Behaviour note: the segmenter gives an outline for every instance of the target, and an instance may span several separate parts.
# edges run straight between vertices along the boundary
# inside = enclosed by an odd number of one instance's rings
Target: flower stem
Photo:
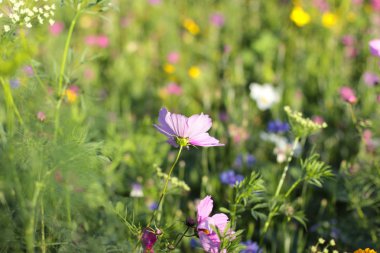
[[[63,81],[66,64],[69,48],[74,28],[79,17],[81,13],[82,12],[78,9],[81,7],[78,7],[76,14],[73,19],[70,26],[65,44],[60,70],[58,85],[58,95],[59,99],[56,106],[55,120],[55,124],[54,139],[56,141],[58,136],[60,120],[60,109],[64,96],[62,92]]]
[[[292,158],[294,154],[294,152],[299,142],[300,138],[300,137],[297,136],[294,141],[291,152],[288,157],[287,162],[278,185],[275,193],[274,198],[275,202],[271,209],[266,222],[264,226],[263,234],[267,234],[265,233],[267,232],[272,219],[277,211],[278,211],[279,207],[277,204],[277,200],[276,199],[280,193],[281,190],[287,174],[288,168],[289,170],[289,165],[292,160]]]
[[[159,200],[157,209],[154,211],[152,216],[147,226],[147,227],[151,227],[150,226],[157,214],[157,211],[160,210],[163,204],[164,198],[166,194],[167,188],[170,178],[172,172],[179,159],[181,153],[183,148],[181,145],[177,155],[177,156],[173,164],[170,169],[164,185],[164,187],[160,195],[160,199]]]
[[[177,242],[176,241],[175,248],[177,248],[177,247],[181,241],[188,231],[190,227],[187,227],[184,233],[181,234],[181,236]]]
[[[15,114],[19,121],[22,126],[24,126],[24,122],[14,102],[13,96],[11,91],[10,86],[4,78],[0,77],[0,81],[2,85],[4,93],[4,97],[7,107],[8,111],[9,109],[8,116],[8,124],[9,132],[12,133],[13,131],[14,122],[13,121],[14,117],[13,115]],[[9,111],[13,110],[14,114]]]
[[[36,182],[35,188],[33,196],[31,203],[31,210],[30,219],[27,226],[26,225],[25,234],[25,241],[28,253],[33,253],[35,252],[34,247],[35,247],[34,242],[34,233],[35,219],[37,202],[43,185],[41,182]]]

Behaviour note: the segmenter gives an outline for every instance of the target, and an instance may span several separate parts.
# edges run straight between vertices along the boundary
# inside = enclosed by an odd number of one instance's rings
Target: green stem
[[[166,179],[163,190],[162,191],[160,195],[160,198],[158,204],[158,208],[154,211],[152,216],[147,226],[147,227],[151,227],[150,226],[157,214],[157,210],[161,210],[160,209],[163,204],[164,198],[165,197],[168,184],[168,183],[170,179],[171,174],[174,168],[178,161],[183,148],[183,146],[180,146],[180,148],[178,152],[177,156],[174,162],[169,171],[168,176]]]
[[[42,253],[46,253],[46,246],[45,235],[45,231],[44,214],[44,205],[42,196],[40,201],[41,215],[41,251]]]
[[[69,48],[74,28],[76,24],[77,20],[81,13],[81,12],[78,8],[75,16],[71,23],[65,45],[61,64],[58,85],[58,95],[59,99],[57,104],[56,106],[55,121],[55,125],[54,140],[56,141],[58,136],[60,121],[59,123],[60,117],[59,118],[60,113],[60,109],[64,96],[62,88],[64,75],[66,64]]]
[[[301,183],[303,179],[298,179],[287,192],[285,195],[285,198],[289,197],[289,196],[292,192],[299,184],[300,183]]]
[[[299,137],[296,137],[294,142],[292,148],[291,152],[287,160],[287,163],[285,167],[284,168],[283,175],[282,173],[281,179],[279,183],[274,197],[276,198],[279,194],[283,185],[285,178],[287,174],[288,168],[289,170],[289,165],[291,161],[294,154],[294,152],[299,142]]]
[[[36,182],[35,190],[33,196],[31,204],[31,208],[30,219],[25,231],[25,239],[27,250],[28,253],[34,253],[34,232],[35,218],[35,214],[38,198],[40,193],[43,186],[44,185],[40,182]]]
[[[190,227],[187,227],[184,233],[181,234],[181,236],[175,245],[175,248],[177,248],[177,247],[185,235],[188,231]]]
[[[13,119],[13,113],[9,112],[12,110],[18,119],[21,125],[24,126],[24,122],[14,102],[13,96],[9,84],[4,78],[0,77],[0,81],[2,85],[4,92],[5,99],[8,111],[8,124],[9,132],[12,133],[13,131],[14,122]]]
[[[279,207],[277,204],[277,200],[276,199],[280,193],[281,190],[287,174],[287,172],[289,168],[290,163],[294,154],[294,152],[299,142],[300,138],[300,137],[297,136],[294,141],[291,152],[288,157],[286,165],[283,172],[279,183],[276,190],[274,197],[275,202],[274,203],[271,208],[267,221],[265,223],[263,231],[263,234],[266,234],[270,225],[272,219],[275,213],[278,211]]]

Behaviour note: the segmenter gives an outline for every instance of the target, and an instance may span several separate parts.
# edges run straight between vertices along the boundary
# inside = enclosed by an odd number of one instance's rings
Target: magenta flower
[[[143,231],[143,233],[141,239],[142,244],[144,249],[144,253],[153,253],[153,247],[157,240],[157,236],[155,232],[148,228],[145,228]]]
[[[380,11],[380,0],[372,0],[371,3],[372,8],[376,11]]]
[[[206,252],[217,253],[222,252],[218,249],[220,248],[221,240],[218,235],[217,231],[214,229],[218,229],[220,234],[226,234],[226,227],[228,223],[228,218],[225,214],[219,213],[215,214],[210,217],[211,212],[213,208],[213,201],[210,196],[206,196],[205,198],[201,200],[197,207],[197,223],[198,221],[197,230],[201,245]]]
[[[374,39],[369,42],[369,46],[371,54],[374,56],[380,57],[380,39]]]
[[[355,104],[357,102],[357,98],[354,92],[350,87],[345,86],[340,89],[340,95],[342,99],[346,102],[350,103],[351,104]]]
[[[185,116],[168,112],[166,108],[162,108],[159,113],[158,119],[159,123],[154,125],[157,130],[169,138],[168,143],[175,147],[182,146],[206,146],[204,147],[213,146],[225,146],[221,143],[215,138],[210,136],[207,132],[212,126],[212,121],[210,117],[202,113],[200,114],[193,115],[189,118]]]

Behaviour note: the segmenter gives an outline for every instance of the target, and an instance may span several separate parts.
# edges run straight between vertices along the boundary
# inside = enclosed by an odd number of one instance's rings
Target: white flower
[[[4,25],[4,31],[6,32],[10,31],[10,26],[8,25]]]
[[[252,83],[251,85],[250,83],[250,96],[256,101],[257,105],[260,110],[266,110],[272,107],[272,105],[280,101],[280,92],[271,85],[269,84],[260,85],[256,83]]]

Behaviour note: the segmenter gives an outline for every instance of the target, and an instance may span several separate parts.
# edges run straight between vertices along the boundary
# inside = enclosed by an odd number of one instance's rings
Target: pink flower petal
[[[198,146],[202,146],[206,147],[211,146],[224,146],[224,144],[220,143],[216,138],[212,137],[207,133],[202,133],[192,138],[190,138],[189,142],[191,145]]]
[[[228,222],[228,218],[227,215],[221,213],[217,213],[219,214],[216,214],[211,217],[215,226],[216,226],[221,234],[224,234],[225,230],[226,227]]]
[[[207,234],[203,232],[199,232],[199,239],[202,246],[205,251],[211,253],[219,253],[220,240],[217,234],[215,233],[211,234]]]
[[[202,113],[199,115],[194,115],[189,118],[187,122],[188,127],[188,131],[186,132],[186,136],[190,138],[190,139],[195,136],[206,132],[211,128],[212,124],[211,118],[207,115],[205,115]]]
[[[210,198],[212,197],[208,195],[203,199],[200,202],[197,207],[197,211],[198,223],[199,223],[210,215],[211,212],[213,207],[213,200]]]

